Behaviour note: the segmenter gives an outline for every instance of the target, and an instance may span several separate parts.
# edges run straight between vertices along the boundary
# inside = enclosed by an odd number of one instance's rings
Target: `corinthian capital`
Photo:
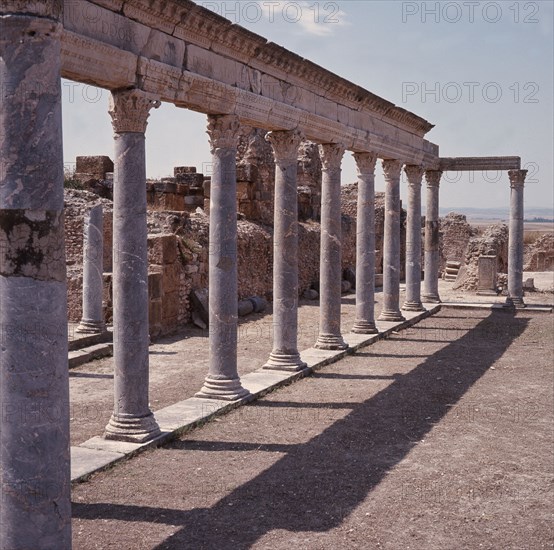
[[[409,185],[413,185],[420,186],[422,182],[424,171],[423,167],[418,165],[407,165],[404,167],[404,171],[407,177],[408,183]]]
[[[526,176],[528,172],[527,170],[509,170],[508,173],[510,181],[511,188],[516,188],[524,186]]]
[[[284,161],[291,162],[296,162],[300,144],[303,139],[303,135],[298,130],[294,130],[290,131],[273,131],[268,133],[265,138],[272,146],[276,162],[280,162]]]
[[[399,180],[402,166],[403,165],[403,161],[391,159],[392,160],[383,160],[382,164],[384,175],[387,182]]]
[[[207,132],[209,137],[211,152],[214,153],[216,149],[237,148],[239,139],[241,126],[238,117],[234,115],[209,115]]]
[[[377,154],[372,152],[364,152],[360,153],[354,153],[354,158],[357,166],[358,176],[369,175],[374,175],[375,168],[377,159]]]
[[[319,149],[323,171],[336,170],[340,170],[342,159],[346,150],[344,145],[339,143],[331,143],[319,145]]]
[[[443,172],[439,170],[427,170],[425,173],[425,177],[427,185],[427,187],[439,187],[441,178]]]
[[[150,110],[153,108],[157,108],[161,105],[160,101],[152,99],[149,95],[138,89],[113,92],[110,97],[109,112],[112,119],[112,125],[115,133],[133,132],[138,133],[145,133]]]

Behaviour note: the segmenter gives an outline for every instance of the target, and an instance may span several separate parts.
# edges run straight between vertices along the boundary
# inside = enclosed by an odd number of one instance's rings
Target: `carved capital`
[[[422,182],[424,171],[423,167],[419,165],[407,165],[404,167],[404,171],[407,177],[408,183],[411,187],[413,185],[420,186]]]
[[[399,180],[400,178],[401,169],[403,165],[403,161],[397,160],[391,159],[393,160],[383,160],[382,165],[385,178],[386,182],[393,182]]]
[[[527,170],[509,170],[508,173],[510,181],[511,188],[519,188],[524,186],[526,176],[528,172]]]
[[[303,135],[298,130],[294,130],[290,131],[273,131],[268,133],[265,138],[272,146],[276,162],[286,161],[289,162],[296,162],[298,155],[299,146],[303,139]]]
[[[152,97],[138,89],[110,93],[109,113],[112,119],[112,125],[115,133],[133,132],[138,133],[145,133],[150,110],[153,108],[157,108],[161,105],[160,101],[152,99]]]
[[[240,122],[238,117],[234,115],[208,115],[208,126],[207,131],[209,138],[212,155],[218,149],[224,149],[237,148],[241,130]]]
[[[357,166],[358,176],[369,175],[374,175],[375,168],[377,159],[378,158],[376,153],[368,152],[361,153],[354,153],[354,158]]]
[[[319,149],[322,165],[324,171],[333,170],[340,170],[342,159],[346,150],[344,145],[339,143],[319,144]]]
[[[428,170],[426,171],[425,172],[425,180],[426,178],[427,187],[439,187],[441,178],[443,172],[439,170]]]

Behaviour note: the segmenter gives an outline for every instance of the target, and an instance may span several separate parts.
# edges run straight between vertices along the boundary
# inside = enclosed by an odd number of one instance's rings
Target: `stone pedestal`
[[[400,256],[401,252],[400,243],[400,174],[403,162],[396,160],[383,160],[383,167],[385,178],[385,219],[383,253],[383,308],[378,320],[398,322],[405,320],[400,311],[399,303],[400,281]]]
[[[508,272],[508,297],[506,303],[508,307],[524,308],[525,304],[523,298],[523,272],[524,250],[524,188],[525,178],[527,174],[527,170],[509,170],[509,174],[511,189],[509,231]]]
[[[213,162],[210,192],[209,307],[209,371],[202,388],[196,397],[230,400],[236,400],[248,395],[248,391],[242,387],[238,374],[237,361],[237,334],[238,324],[237,301],[238,288],[237,271],[237,213],[236,190],[236,155],[240,126],[238,118],[230,115],[223,116],[209,116],[208,130]]]
[[[323,167],[321,203],[321,241],[320,264],[320,318],[319,335],[314,347],[321,349],[334,350],[340,350],[348,347],[341,334],[341,292],[342,288],[341,245],[341,164],[345,149],[343,145],[337,144],[325,144],[320,146],[320,154]]]
[[[275,158],[274,247],[273,286],[273,348],[268,361],[264,366],[265,369],[293,371],[303,370],[307,365],[300,358],[297,345],[298,311],[298,209],[297,186],[297,156],[302,137],[300,133],[293,131],[270,132],[266,138],[272,145]]]
[[[145,131],[150,110],[161,105],[138,89],[113,93],[111,97],[110,113],[115,134],[115,152],[113,238],[114,242],[113,263],[113,313],[114,335],[114,411],[105,431],[105,438],[138,443],[148,441],[161,433],[149,406],[149,365],[148,348],[149,342],[146,195],[145,146]]]
[[[478,257],[478,282],[477,295],[497,296],[496,290],[497,280],[497,257],[494,255],[487,255]]]
[[[425,311],[421,302],[421,184],[424,170],[421,166],[410,165],[405,167],[405,171],[408,182],[408,198],[406,242],[406,299],[403,305],[402,309],[406,311]]]
[[[375,153],[355,153],[354,157],[357,165],[358,175],[357,220],[356,243],[356,319],[351,332],[363,334],[372,334],[378,332],[375,324],[374,313],[375,277],[375,193],[374,189],[375,169],[377,158]]]
[[[60,67],[61,5],[56,2],[21,2],[6,0],[0,4],[0,274],[0,398],[2,409],[0,420],[0,548],[14,550],[53,548],[63,550],[71,549],[68,352],[67,327],[67,298],[63,211],[64,205]]]
[[[426,224],[425,229],[425,250],[424,283],[423,298],[426,302],[433,303],[441,303],[438,288],[440,258],[439,207],[439,188],[442,171],[426,171],[425,174],[427,186]]]
[[[96,205],[88,211],[85,217],[84,230],[83,261],[83,315],[76,332],[83,334],[100,334],[106,331],[103,315],[102,303],[103,295],[103,212],[102,205]]]

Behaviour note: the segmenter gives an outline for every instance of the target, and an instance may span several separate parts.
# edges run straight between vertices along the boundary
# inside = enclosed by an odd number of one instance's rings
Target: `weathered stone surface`
[[[533,244],[528,246],[525,252],[524,263],[524,271],[554,271],[554,234],[544,234],[537,239]]]
[[[75,172],[78,173],[90,174],[94,178],[101,179],[105,179],[107,173],[113,173],[114,169],[113,161],[107,156],[76,156],[76,165]]]
[[[439,190],[440,180],[442,175],[442,171],[426,171],[425,176],[427,187],[427,195],[426,216],[425,237],[424,288],[422,297],[424,301],[431,303],[436,303],[440,302],[440,298],[438,288],[440,247],[439,216]]]
[[[478,260],[478,278],[477,295],[496,295],[497,281],[497,256],[480,256]]]

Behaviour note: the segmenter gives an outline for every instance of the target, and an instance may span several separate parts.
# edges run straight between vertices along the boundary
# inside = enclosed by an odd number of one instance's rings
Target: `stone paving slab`
[[[442,306],[457,309],[483,309],[487,310],[500,309],[507,309],[505,305],[501,303],[465,302],[443,302]],[[526,311],[539,312],[552,313],[553,309],[551,305],[530,304],[526,304],[526,307],[516,311]]]
[[[68,356],[68,360],[69,368],[75,368],[91,361],[95,359],[99,359],[104,357],[111,356],[113,352],[113,343],[101,343],[73,351],[69,351]]]
[[[71,481],[84,481],[95,472],[103,470],[117,462],[126,458],[125,454],[121,453],[92,449],[81,446],[71,446]]]

